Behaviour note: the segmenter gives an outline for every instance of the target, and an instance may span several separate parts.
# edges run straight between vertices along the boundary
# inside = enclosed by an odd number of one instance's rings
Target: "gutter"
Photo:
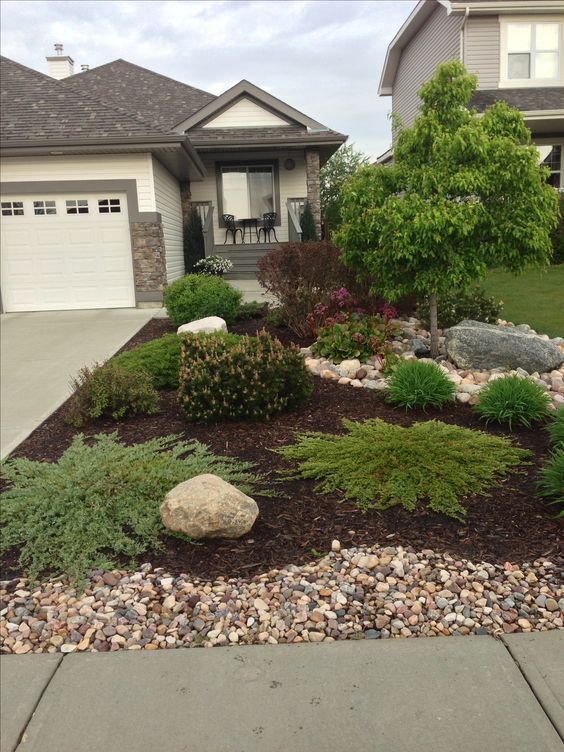
[[[110,137],[82,138],[68,139],[66,138],[62,141],[55,139],[30,139],[12,140],[0,142],[0,148],[5,149],[26,147],[33,148],[50,148],[56,150],[67,147],[68,148],[80,146],[112,146],[116,145],[141,146],[175,144],[180,146],[184,139],[179,137],[180,134],[160,135]]]
[[[217,151],[225,147],[242,146],[251,149],[259,148],[263,146],[280,146],[294,148],[298,148],[305,145],[324,146],[341,145],[347,141],[348,135],[339,140],[333,140],[305,139],[298,141],[284,141],[271,139],[252,142],[246,140],[238,141],[204,142],[194,144],[198,151],[205,150],[210,150]]]

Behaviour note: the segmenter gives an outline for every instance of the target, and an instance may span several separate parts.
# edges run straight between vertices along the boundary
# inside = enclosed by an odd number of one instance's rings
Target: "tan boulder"
[[[202,474],[179,484],[168,492],[160,508],[160,512],[163,523],[168,529],[185,534],[195,539],[208,538],[239,538],[250,530],[258,515],[258,507],[255,501],[219,477],[211,474]]]

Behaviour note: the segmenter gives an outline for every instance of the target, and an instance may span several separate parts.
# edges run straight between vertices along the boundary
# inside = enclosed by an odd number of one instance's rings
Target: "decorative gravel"
[[[564,593],[562,566],[542,559],[520,565],[469,562],[426,550],[419,552],[399,547],[342,549],[336,540],[331,553],[305,567],[290,566],[248,579],[192,581],[185,575],[175,577],[146,563],[136,572],[93,572],[85,590],[78,590],[62,578],[34,587],[25,578],[0,582],[0,648],[5,653],[150,650],[188,646],[269,643],[325,642],[343,639],[368,639],[545,631],[563,627]]]
[[[440,357],[438,365],[455,385],[455,398],[457,402],[473,405],[478,402],[480,390],[489,382],[507,375],[515,375],[529,379],[546,391],[551,399],[551,404],[554,409],[564,405],[564,362],[559,368],[547,373],[536,372],[531,374],[520,368],[508,371],[501,368],[474,370],[459,369],[445,358],[444,336],[439,336]],[[379,390],[387,390],[387,380],[378,368],[378,363],[371,357],[365,363],[353,358],[337,363],[314,355],[310,347],[305,347],[300,349],[304,357],[306,367],[311,373],[324,379],[333,380],[342,385]],[[395,319],[391,322],[402,332],[391,343],[392,350],[407,361],[417,357],[424,362],[435,362],[431,359],[420,355],[430,349],[430,333],[424,329],[418,319],[411,317],[407,319]],[[564,360],[564,339],[558,337],[551,340],[562,352]],[[532,334],[537,333],[527,325],[518,325],[517,329]],[[516,326],[504,320],[498,320],[498,324],[511,328]],[[549,340],[548,335],[537,335],[540,339]]]

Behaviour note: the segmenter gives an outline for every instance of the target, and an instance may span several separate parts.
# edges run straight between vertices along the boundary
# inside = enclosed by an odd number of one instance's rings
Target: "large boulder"
[[[163,523],[168,529],[185,534],[195,539],[208,538],[239,538],[250,530],[258,515],[258,507],[255,501],[219,477],[211,474],[202,474],[179,484],[168,492],[160,508],[160,512]]]
[[[529,373],[540,372],[548,372],[559,367],[563,361],[562,352],[555,344],[542,338],[530,331],[523,331],[516,328],[490,324],[469,320],[465,320],[446,331],[445,345],[448,358],[459,368],[473,370],[498,368],[523,369]]]
[[[190,333],[202,333],[227,332],[227,326],[225,320],[216,316],[210,316],[181,325],[177,330],[177,334]]]

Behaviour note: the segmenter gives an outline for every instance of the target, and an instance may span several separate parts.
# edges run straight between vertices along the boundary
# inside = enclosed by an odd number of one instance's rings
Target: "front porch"
[[[282,233],[277,227],[278,242],[248,242],[249,233],[245,242],[234,243],[231,234],[226,234],[225,229],[218,227],[217,220],[214,216],[215,208],[213,201],[192,201],[192,205],[198,212],[202,222],[205,252],[206,257],[214,255],[231,260],[233,264],[233,269],[225,275],[225,279],[250,280],[256,277],[258,259],[266,253],[274,249],[284,242],[301,242],[301,215],[306,202],[305,198],[290,198],[286,200],[285,213]]]

